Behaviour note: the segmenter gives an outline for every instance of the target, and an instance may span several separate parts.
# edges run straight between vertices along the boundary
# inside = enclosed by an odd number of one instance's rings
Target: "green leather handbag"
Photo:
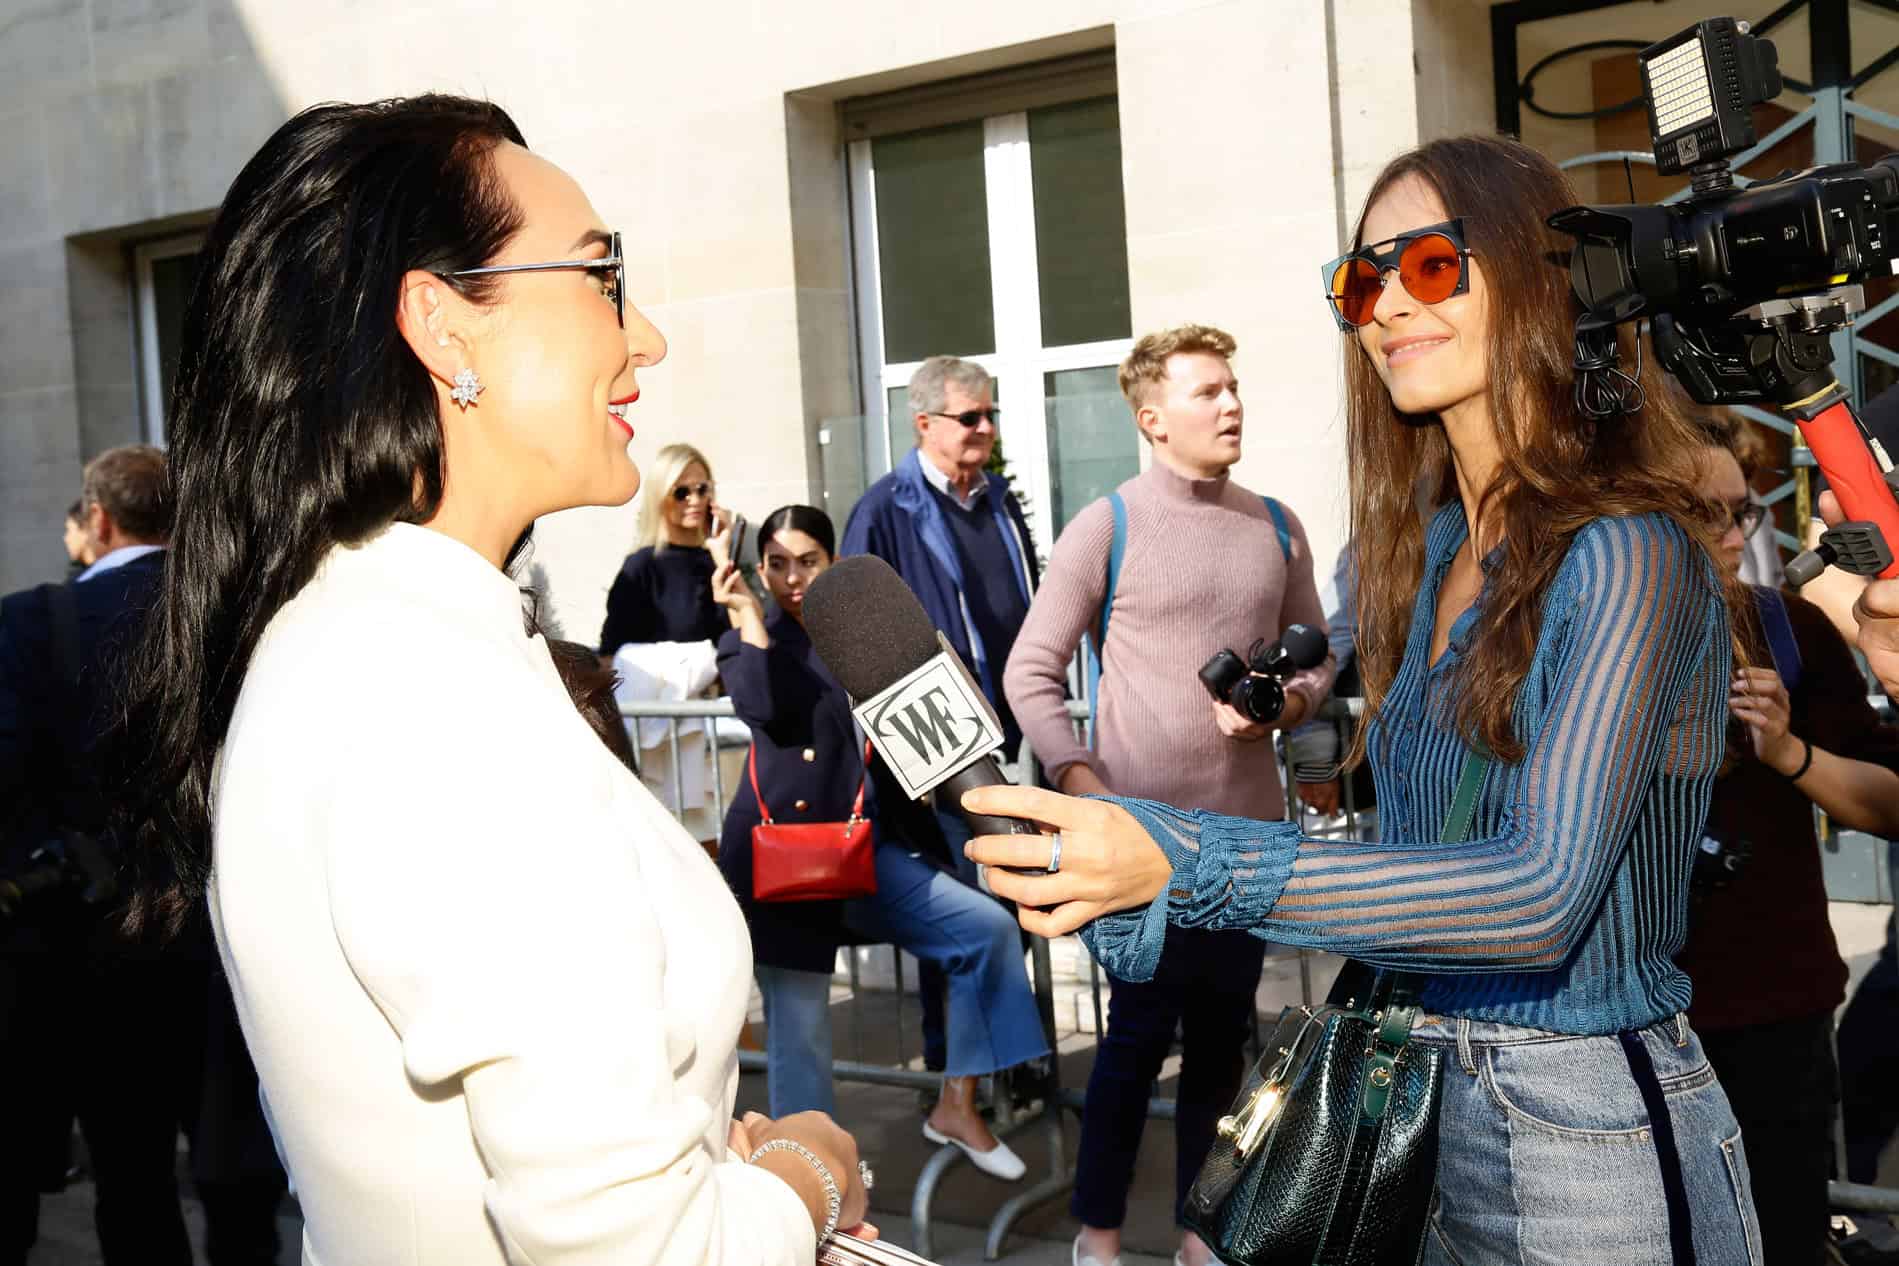
[[[1324,1006],[1283,1009],[1229,1116],[1220,1121],[1215,1142],[1187,1198],[1183,1219],[1223,1261],[1238,1266],[1409,1266],[1420,1257],[1435,1182],[1438,1108],[1444,1070],[1444,1048],[1409,1042],[1424,978],[1348,961]],[[1467,758],[1443,836],[1448,843],[1466,839],[1489,760],[1473,751]]]

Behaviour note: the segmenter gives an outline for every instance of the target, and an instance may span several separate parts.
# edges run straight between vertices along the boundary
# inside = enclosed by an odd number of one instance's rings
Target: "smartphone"
[[[747,524],[744,514],[734,510],[731,520],[728,538],[728,558],[735,564],[739,562],[744,543],[744,535]]]

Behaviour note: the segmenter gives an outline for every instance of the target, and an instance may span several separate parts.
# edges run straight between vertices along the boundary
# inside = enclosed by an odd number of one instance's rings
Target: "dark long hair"
[[[202,248],[199,279],[184,316],[180,360],[166,424],[177,517],[159,608],[148,622],[132,664],[123,734],[133,770],[123,837],[142,874],[129,925],[176,927],[198,899],[210,864],[210,776],[253,652],[270,619],[309,581],[332,546],[363,541],[393,522],[426,522],[444,495],[443,444],[435,386],[396,327],[401,278],[412,269],[442,274],[489,263],[521,227],[521,212],[492,171],[491,152],[501,141],[524,142],[514,122],[497,105],[453,96],[427,95],[358,105],[324,104],[297,114],[270,137],[232,183]],[[491,300],[494,277],[443,280],[471,302]]]
[[[1515,140],[1468,135],[1429,142],[1390,161],[1366,195],[1366,209],[1406,176],[1420,178],[1436,192],[1450,217],[1460,218],[1489,293],[1488,395],[1500,453],[1500,467],[1479,509],[1488,542],[1500,539],[1503,556],[1485,570],[1486,595],[1468,653],[1458,664],[1457,727],[1505,760],[1521,759],[1526,746],[1512,725],[1512,708],[1536,650],[1544,596],[1577,532],[1597,517],[1660,512],[1676,520],[1711,551],[1717,534],[1699,491],[1695,456],[1702,441],[1649,357],[1640,376],[1647,403],[1634,414],[1595,421],[1579,412],[1573,396],[1573,325],[1580,312],[1565,267],[1571,240],[1545,226],[1547,215],[1580,201],[1566,177],[1545,157]],[[1437,419],[1402,415],[1355,337],[1345,356],[1353,535],[1359,555],[1359,661],[1368,710],[1378,709],[1402,659],[1424,562],[1424,533],[1413,496],[1419,481],[1434,506],[1458,496],[1448,439]],[[1633,335],[1622,332],[1622,365],[1631,370],[1636,359]],[[1726,597],[1732,612],[1741,602],[1732,585]],[[1364,243],[1362,211],[1353,248]]]

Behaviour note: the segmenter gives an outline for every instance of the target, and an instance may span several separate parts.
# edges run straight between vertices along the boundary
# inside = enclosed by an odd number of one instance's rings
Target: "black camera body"
[[[1763,400],[1792,405],[1832,384],[1829,336],[1864,308],[1862,282],[1899,264],[1899,154],[1870,165],[1835,163],[1737,188],[1726,161],[1756,142],[1750,107],[1779,95],[1782,86],[1774,46],[1731,18],[1713,18],[1642,51],[1640,59],[1657,170],[1692,174],[1692,191],[1672,205],[1569,207],[1549,217],[1550,226],[1578,238],[1571,256],[1572,285],[1586,312],[1576,325],[1578,375],[1622,377],[1622,384],[1591,396],[1617,399],[1628,410],[1633,382],[1615,373],[1614,326],[1642,317],[1651,320],[1658,357],[1698,402],[1711,405]]]
[[[1229,704],[1252,721],[1264,724],[1279,718],[1285,703],[1284,683],[1302,670],[1322,663],[1329,648],[1324,635],[1304,624],[1294,624],[1286,628],[1280,640],[1267,644],[1264,639],[1255,639],[1245,661],[1230,649],[1220,649],[1202,667],[1197,675],[1214,700]]]
[[[1899,251],[1899,154],[1872,165],[1839,164],[1817,167],[1739,189],[1723,189],[1674,204],[1567,208],[1551,218],[1551,225],[1580,239],[1571,256],[1572,285],[1590,313],[1617,321],[1664,314],[1689,327],[1730,317],[1750,307],[1828,290],[1847,279],[1889,270]]]

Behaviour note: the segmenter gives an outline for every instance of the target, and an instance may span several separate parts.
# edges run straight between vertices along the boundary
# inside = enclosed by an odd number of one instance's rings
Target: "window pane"
[[[872,149],[886,364],[916,361],[935,354],[974,355],[995,352],[982,123],[976,122],[874,140]]]
[[[153,259],[151,263],[156,341],[159,356],[160,412],[168,414],[179,359],[183,314],[196,278],[199,253],[193,253]]]
[[[1131,337],[1121,152],[1116,98],[1106,98],[1028,112],[1043,346],[1049,347]]]
[[[866,469],[866,417],[862,415],[845,415],[822,419],[819,452],[822,492],[821,506],[831,517],[840,536],[849,513],[871,480],[884,472],[878,468],[874,473]]]
[[[890,387],[886,393],[888,431],[889,437],[889,469],[893,469],[916,443],[916,428],[908,404],[908,386]]]
[[[1080,509],[1139,472],[1139,437],[1127,405],[1117,386],[1117,367],[1106,366],[1045,374],[1052,521],[1057,535]]]

